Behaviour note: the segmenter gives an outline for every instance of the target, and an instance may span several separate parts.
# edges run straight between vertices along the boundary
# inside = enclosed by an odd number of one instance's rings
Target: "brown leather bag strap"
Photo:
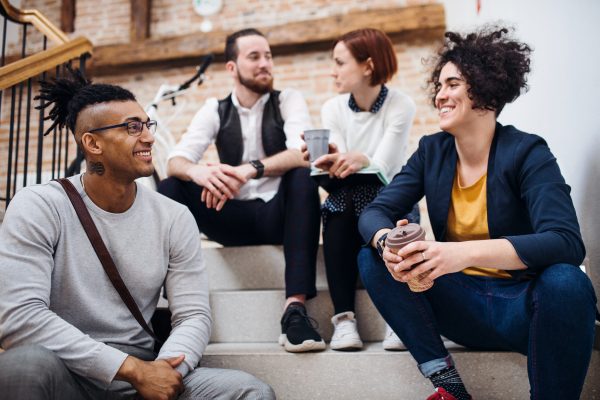
[[[73,184],[66,178],[56,180],[65,190],[78,216],[89,239],[105,271],[114,287],[132,314],[145,331],[162,345],[162,343],[147,324],[142,314],[122,279],[111,256],[106,247],[88,210]]]

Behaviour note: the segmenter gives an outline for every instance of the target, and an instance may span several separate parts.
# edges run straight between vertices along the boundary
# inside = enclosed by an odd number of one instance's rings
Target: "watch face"
[[[192,0],[194,11],[198,14],[202,16],[209,16],[217,13],[221,10],[222,6],[222,0]]]

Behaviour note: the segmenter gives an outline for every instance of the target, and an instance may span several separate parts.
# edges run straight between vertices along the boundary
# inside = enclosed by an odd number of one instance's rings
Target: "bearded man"
[[[168,157],[167,172],[170,177],[160,183],[159,192],[187,206],[194,216],[200,230],[213,240],[225,246],[244,246],[266,244],[283,244],[285,260],[286,299],[279,342],[288,352],[299,352],[325,349],[325,344],[314,328],[312,319],[306,315],[305,301],[316,296],[316,256],[319,238],[320,208],[317,185],[310,177],[309,163],[303,160],[301,150],[303,130],[312,129],[307,106],[300,92],[290,89],[273,91],[273,62],[270,47],[263,34],[254,29],[246,29],[230,35],[225,43],[226,69],[234,81],[234,90],[224,101],[210,98],[194,117],[187,131]],[[200,159],[214,139],[221,163],[216,164],[198,165]]]

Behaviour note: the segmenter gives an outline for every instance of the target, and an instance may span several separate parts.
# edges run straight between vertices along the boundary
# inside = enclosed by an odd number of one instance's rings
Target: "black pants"
[[[246,201],[234,200],[227,200],[223,208],[219,211],[207,208],[205,203],[200,201],[203,188],[195,183],[172,178],[165,179],[160,183],[158,191],[168,197],[187,206],[195,218],[201,232],[213,240],[225,246],[244,246],[268,244],[279,245],[283,244],[286,264],[285,280],[286,286],[286,296],[306,294],[308,299],[316,296],[316,256],[318,247],[320,218],[318,188],[313,179],[308,168],[295,168],[283,175],[278,193],[268,202],[259,199]]]
[[[346,207],[343,212],[331,212],[327,214],[327,221],[323,236],[323,247],[328,285],[334,308],[336,314],[355,310],[355,296],[357,281],[359,274],[357,259],[359,253],[364,243],[363,239],[358,230],[358,219],[355,215],[351,188],[347,194]],[[420,215],[417,204],[413,210],[404,217],[412,223],[420,223]]]

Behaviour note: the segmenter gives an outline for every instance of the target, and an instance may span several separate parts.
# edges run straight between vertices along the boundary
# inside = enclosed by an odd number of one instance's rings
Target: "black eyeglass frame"
[[[137,121],[132,121],[125,123],[110,126],[99,128],[94,129],[87,132],[92,132],[111,129],[119,127],[127,126],[127,131],[129,136],[137,137],[142,135],[143,129],[144,124],[153,136],[155,134],[157,126],[157,122],[154,120],[149,120],[145,122]],[[142,128],[137,135],[132,135],[130,132],[129,124],[135,124],[138,123],[142,123]],[[150,124],[155,127],[153,131]]]

